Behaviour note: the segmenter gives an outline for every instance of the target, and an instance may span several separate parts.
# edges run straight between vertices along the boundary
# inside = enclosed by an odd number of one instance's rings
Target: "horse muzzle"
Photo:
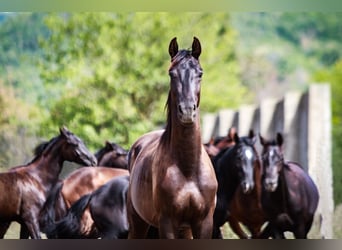
[[[254,186],[254,183],[244,182],[242,182],[241,185],[242,191],[244,194],[248,194],[249,193],[253,190]]]
[[[270,192],[274,192],[276,190],[278,182],[277,184],[277,181],[269,179],[265,179],[264,184],[265,189]]]
[[[191,124],[195,122],[196,120],[197,110],[198,110],[196,105],[194,103],[193,105],[189,104],[187,105],[183,104],[179,104],[178,107],[178,116],[181,123],[186,124]]]

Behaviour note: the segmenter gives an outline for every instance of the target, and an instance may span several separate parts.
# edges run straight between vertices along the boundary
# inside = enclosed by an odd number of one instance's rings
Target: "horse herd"
[[[34,159],[28,164],[11,168],[6,172],[0,173],[0,238],[4,236],[12,221],[16,221],[21,225],[20,238],[41,238],[41,232],[49,238],[96,238],[109,239],[142,238],[223,238],[221,231],[223,225],[228,222],[232,230],[241,238],[285,238],[284,232],[291,231],[295,238],[307,238],[319,200],[318,190],[311,178],[297,163],[286,161],[283,156],[283,136],[279,133],[271,140],[255,135],[253,130],[246,136],[239,136],[236,130],[232,127],[227,136],[215,138],[205,144],[201,144],[200,115],[199,108],[200,100],[202,69],[199,62],[201,51],[201,44],[195,36],[190,50],[179,50],[176,38],[172,39],[169,46],[169,54],[172,62],[169,69],[170,89],[166,105],[167,111],[167,119],[165,129],[151,132],[140,137],[128,151],[113,143],[106,142],[105,146],[94,155],[87,149],[82,140],[62,126],[59,135],[36,147]],[[63,179],[58,179],[64,161],[74,162],[82,166]],[[258,138],[262,147],[260,154],[256,149],[255,144]],[[249,231],[243,230],[241,224]]]

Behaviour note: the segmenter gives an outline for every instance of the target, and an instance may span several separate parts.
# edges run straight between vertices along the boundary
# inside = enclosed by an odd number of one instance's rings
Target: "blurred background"
[[[169,84],[168,68],[169,62],[168,46],[171,39],[177,37],[180,48],[190,48],[194,36],[198,37],[202,46],[201,64],[204,72],[202,83],[201,113],[214,113],[223,108],[235,109],[244,104],[258,104],[267,97],[279,98],[289,91],[307,91],[311,83],[329,83],[331,87],[332,104],[332,162],[335,212],[341,210],[342,196],[342,173],[340,156],[342,147],[342,13],[291,12],[169,13],[154,12],[132,13],[78,13],[0,13],[0,170],[4,171],[9,167],[26,163],[33,158],[33,150],[36,145],[57,135],[59,127],[65,125],[83,140],[93,152],[103,146],[106,140],[113,141],[128,149],[137,138],[144,133],[164,125],[166,114],[164,110]],[[341,226],[336,225],[334,238],[342,238]],[[339,212],[335,221],[342,217]]]

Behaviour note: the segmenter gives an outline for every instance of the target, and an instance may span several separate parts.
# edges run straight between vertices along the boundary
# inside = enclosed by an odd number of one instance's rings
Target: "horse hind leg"
[[[11,223],[12,222],[0,222],[0,238],[3,239],[5,234],[6,234],[7,231]]]

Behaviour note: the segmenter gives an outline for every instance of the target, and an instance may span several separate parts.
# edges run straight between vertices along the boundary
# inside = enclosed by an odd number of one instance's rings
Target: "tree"
[[[42,42],[44,53],[41,75],[54,101],[45,106],[51,111],[51,116],[43,126],[45,136],[57,126],[65,124],[92,145],[93,148],[100,146],[107,139],[112,139],[118,143],[128,146],[140,135],[158,126],[163,126],[166,115],[163,111],[167,96],[169,80],[167,69],[169,64],[168,46],[171,39],[177,37],[181,48],[191,46],[193,36],[197,36],[202,43],[203,51],[200,60],[204,69],[201,108],[204,112],[215,111],[220,107],[235,107],[247,96],[247,90],[239,85],[238,77],[239,71],[234,52],[235,40],[235,32],[230,28],[229,17],[227,13],[216,14],[194,13],[88,13],[56,13],[48,16],[46,23],[51,32],[51,36]]]

